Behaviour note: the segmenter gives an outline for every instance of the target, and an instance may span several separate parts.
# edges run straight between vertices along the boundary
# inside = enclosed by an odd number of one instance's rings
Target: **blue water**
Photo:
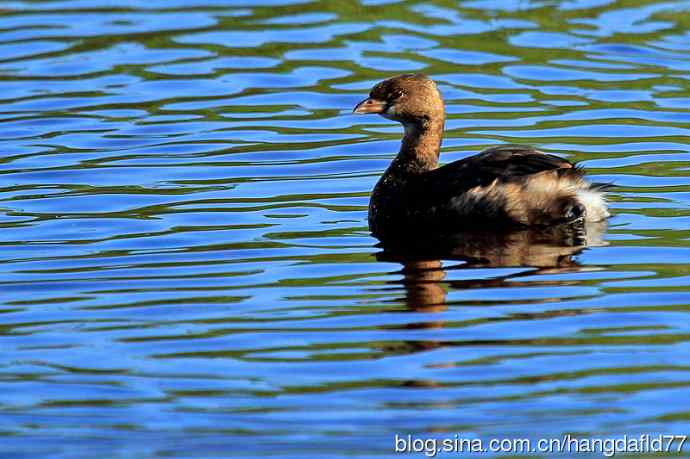
[[[626,434],[687,434],[690,430],[690,260],[690,2],[582,0],[429,2],[378,0],[355,2],[243,0],[54,1],[0,1],[0,245],[0,450],[5,458],[425,457],[395,454],[395,436],[492,438],[617,437]],[[367,232],[366,211],[370,190],[399,147],[401,127],[384,119],[349,114],[374,83],[400,72],[424,71],[437,81],[447,103],[448,118],[442,160],[449,163],[501,142],[526,143],[582,163],[595,181],[616,183],[609,196],[613,217],[584,251],[510,240],[508,252],[468,261],[467,256],[429,254],[410,260],[387,254]]]

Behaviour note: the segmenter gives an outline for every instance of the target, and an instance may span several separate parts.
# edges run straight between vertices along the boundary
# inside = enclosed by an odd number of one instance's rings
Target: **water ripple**
[[[0,163],[0,291],[0,390],[0,428],[7,457],[189,457],[333,457],[394,457],[394,435],[552,438],[572,431],[587,436],[687,432],[689,383],[690,187],[687,2],[613,2],[609,0],[416,2],[370,0],[359,3],[263,0],[125,1],[62,0],[49,2],[1,1],[0,50],[0,143],[5,153]],[[477,257],[470,243],[454,252],[409,259],[380,248],[366,230],[368,193],[398,147],[401,128],[383,119],[353,116],[351,110],[377,81],[397,72],[425,71],[438,81],[449,112],[442,159],[449,162],[502,142],[527,143],[583,163],[595,180],[617,184],[610,194],[613,217],[586,250],[550,246],[519,237],[506,242],[500,257]]]

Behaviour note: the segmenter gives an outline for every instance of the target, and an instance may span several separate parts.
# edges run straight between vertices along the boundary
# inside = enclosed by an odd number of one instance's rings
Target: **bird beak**
[[[353,110],[353,114],[370,114],[368,113],[380,114],[384,113],[386,106],[385,102],[377,99],[371,98],[367,98],[355,106]]]

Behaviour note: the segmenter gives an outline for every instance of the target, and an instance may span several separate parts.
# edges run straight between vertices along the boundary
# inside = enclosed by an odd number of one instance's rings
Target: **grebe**
[[[593,184],[585,180],[583,170],[563,158],[545,153],[528,146],[504,145],[489,148],[478,154],[440,167],[438,162],[445,120],[444,102],[434,82],[423,74],[405,74],[382,81],[374,86],[368,98],[359,103],[352,112],[359,114],[373,113],[401,123],[405,129],[399,153],[376,184],[370,200],[368,218],[370,232],[380,240],[410,233],[448,233],[476,228],[497,229],[599,221],[606,219],[609,215],[602,191],[609,185]]]

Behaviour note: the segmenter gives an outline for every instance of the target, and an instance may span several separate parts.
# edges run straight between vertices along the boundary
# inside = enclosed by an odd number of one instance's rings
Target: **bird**
[[[376,114],[402,124],[404,132],[399,152],[377,182],[371,194],[368,210],[369,231],[380,240],[410,235],[420,236],[481,229],[485,231],[604,221],[609,215],[604,193],[611,184],[592,183],[586,180],[583,168],[563,158],[525,145],[506,144],[491,147],[475,155],[440,166],[439,159],[445,121],[444,101],[435,82],[426,75],[417,73],[399,75],[377,83],[371,90],[368,97],[354,107],[353,114]]]

